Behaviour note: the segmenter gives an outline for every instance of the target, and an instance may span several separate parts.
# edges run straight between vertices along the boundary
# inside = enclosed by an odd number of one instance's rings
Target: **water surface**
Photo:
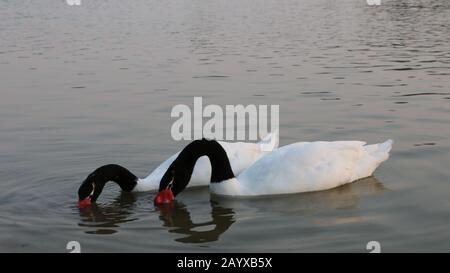
[[[4,1],[0,2],[0,252],[64,252],[68,241],[79,241],[84,252],[230,251],[297,252],[366,252],[367,241],[379,240],[383,252],[450,251],[450,171],[448,167],[450,156],[450,2],[445,0],[386,0],[378,7],[368,6],[364,0],[333,1],[329,0],[153,1],[83,0],[81,6],[69,6],[63,1]],[[76,207],[76,191],[82,180],[96,167],[109,163],[122,164],[143,178],[162,161],[188,143],[174,141],[170,136],[170,109],[178,103],[193,105],[193,96],[203,96],[204,104],[280,104],[281,145],[298,141],[358,139],[372,143],[391,138],[395,140],[391,158],[375,172],[375,176],[338,188],[322,192],[250,199],[225,199],[209,195],[208,188],[185,191],[171,209],[157,209],[152,205],[152,193],[132,194],[120,193],[118,185],[109,184],[95,206],[82,210]]]

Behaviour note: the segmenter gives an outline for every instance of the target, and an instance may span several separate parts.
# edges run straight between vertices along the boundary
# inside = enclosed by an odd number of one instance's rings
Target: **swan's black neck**
[[[115,164],[109,164],[98,168],[89,175],[82,184],[79,189],[79,194],[80,200],[86,198],[94,190],[91,200],[95,202],[102,191],[104,186],[107,182],[112,181],[118,184],[122,190],[128,192],[134,189],[137,184],[138,178],[132,173],[127,169],[119,165]]]
[[[200,139],[202,140],[196,140],[187,145],[179,154],[163,176],[161,180],[159,189],[160,191],[165,189],[171,187],[173,194],[176,195],[186,187],[190,180],[195,165],[198,159],[203,156],[207,156],[210,160],[212,171],[210,181],[212,183],[217,183],[235,177],[233,172],[226,152],[218,142],[213,140]]]

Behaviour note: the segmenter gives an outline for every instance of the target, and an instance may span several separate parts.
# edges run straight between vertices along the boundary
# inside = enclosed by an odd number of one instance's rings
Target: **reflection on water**
[[[136,202],[136,198],[132,193],[121,192],[121,194],[111,203],[107,205],[103,205],[95,204],[79,209],[79,212],[81,219],[80,227],[90,227],[85,233],[92,234],[112,234],[117,232],[117,228],[122,224],[136,220],[133,216],[134,204]]]
[[[176,200],[173,204],[173,206],[160,206],[158,209],[160,213],[160,218],[163,223],[163,226],[169,228],[169,232],[185,235],[185,237],[175,239],[175,241],[183,243],[205,243],[219,240],[219,236],[229,229],[231,225],[235,222],[233,209],[231,208],[222,207],[218,202],[210,201],[211,212],[210,214],[211,220],[199,223],[195,223],[192,221],[191,214],[186,205]],[[200,228],[206,228],[209,230],[203,231],[194,230]]]
[[[242,211],[255,209],[268,215],[276,214],[280,216],[310,215],[322,211],[353,209],[358,206],[359,198],[363,196],[377,193],[386,189],[380,181],[374,177],[370,177],[333,189],[325,191],[284,195],[246,198],[242,197],[238,198],[223,197],[212,194],[209,203],[204,205],[210,208],[209,220],[196,223],[191,219],[196,217],[195,211],[190,211],[188,206],[176,199],[172,204],[157,206],[155,211],[150,213],[158,213],[163,227],[167,228],[168,232],[183,235],[183,237],[174,239],[176,242],[197,244],[218,241],[221,235],[227,231],[238,219],[246,219],[236,214],[236,210]],[[112,234],[117,232],[121,225],[138,219],[135,215],[135,204],[138,197],[130,193],[121,193],[112,203],[105,205],[93,205],[79,210],[81,221],[79,226],[88,228],[86,234]],[[333,224],[352,221],[352,219],[337,219],[332,223],[328,220],[319,220],[314,224]],[[363,220],[363,217],[353,217],[353,221]],[[187,190],[183,195],[188,195],[193,193]]]
[[[361,197],[364,196],[378,193],[387,189],[376,177],[372,176],[336,188],[324,191],[293,194],[272,196],[246,197],[231,198],[212,195],[212,198],[217,201],[223,206],[232,207],[236,208],[241,207],[253,208],[263,212],[275,212],[281,215],[287,216],[298,215],[313,214],[320,211],[353,209],[357,207]]]

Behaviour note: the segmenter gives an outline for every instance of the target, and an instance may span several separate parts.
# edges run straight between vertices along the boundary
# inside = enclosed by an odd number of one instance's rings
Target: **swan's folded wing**
[[[363,145],[366,143],[357,141],[341,141],[339,142],[306,142],[296,143],[282,147],[259,160],[239,176],[238,179],[241,184],[243,195],[254,195],[277,194],[323,190],[328,189],[350,182],[359,161],[364,154]]]

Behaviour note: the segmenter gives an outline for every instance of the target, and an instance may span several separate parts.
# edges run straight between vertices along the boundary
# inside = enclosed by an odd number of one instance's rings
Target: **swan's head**
[[[128,170],[120,165],[114,164],[108,164],[100,167],[90,174],[88,176],[82,183],[78,190],[78,203],[81,208],[94,202],[95,202],[101,193],[105,185],[108,181],[112,181],[117,183],[123,191],[129,192],[133,190],[137,184],[138,178]]]
[[[178,168],[178,172],[175,172],[175,168],[173,168],[168,170],[162,178],[160,184],[159,190],[156,196],[155,195],[154,203],[158,205],[163,204],[172,203],[177,195],[185,189],[188,183],[191,175],[182,168]]]
[[[102,190],[104,185],[99,184],[95,178],[95,174],[91,174],[86,178],[80,186],[78,190],[78,199],[79,197],[78,203],[79,207],[84,207],[88,205],[91,205],[91,203],[96,201]]]
[[[79,187],[78,194],[79,199],[78,203],[79,207],[83,207],[89,205],[91,205],[92,199],[95,189],[95,187],[93,183],[87,183],[83,182],[83,184]]]
[[[163,190],[158,192],[154,200],[155,204],[159,205],[161,204],[165,204],[172,203],[174,199],[174,195],[171,189],[165,189]]]

